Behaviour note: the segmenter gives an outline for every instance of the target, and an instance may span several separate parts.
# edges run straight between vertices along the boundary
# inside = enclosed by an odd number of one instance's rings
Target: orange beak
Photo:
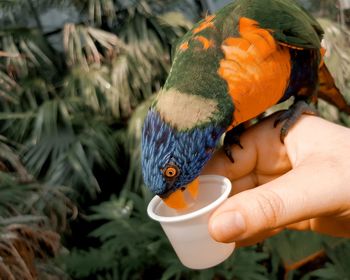
[[[173,193],[168,196],[167,198],[163,199],[164,203],[169,207],[177,210],[181,210],[186,209],[188,204],[187,203],[185,197],[184,191],[180,188]],[[195,179],[185,187],[192,199],[196,199],[198,194],[199,185],[199,181],[198,177]]]

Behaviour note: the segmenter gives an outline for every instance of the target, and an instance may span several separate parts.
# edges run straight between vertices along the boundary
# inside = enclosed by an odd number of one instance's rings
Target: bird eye
[[[177,176],[178,172],[177,168],[173,167],[174,166],[170,166],[164,169],[166,170],[163,171],[163,175],[168,178],[175,178],[173,177]]]

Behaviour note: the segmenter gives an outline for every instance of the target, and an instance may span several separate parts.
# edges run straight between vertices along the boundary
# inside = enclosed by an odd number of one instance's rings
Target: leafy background
[[[224,263],[214,268],[201,271],[190,270],[181,265],[158,224],[148,218],[145,209],[152,195],[145,188],[142,181],[139,150],[142,121],[153,96],[164,83],[171,64],[171,45],[206,13],[204,1],[186,0],[0,0],[0,246],[0,279],[233,279],[252,280],[275,279],[350,279],[350,241],[306,232],[286,231],[255,246],[239,249]],[[326,31],[325,42],[328,50],[326,62],[336,79],[337,85],[350,102],[350,54],[349,11],[340,8],[341,2],[330,0],[305,0],[300,2],[316,16]],[[350,126],[350,118],[321,101],[318,109],[323,117],[346,126]]]

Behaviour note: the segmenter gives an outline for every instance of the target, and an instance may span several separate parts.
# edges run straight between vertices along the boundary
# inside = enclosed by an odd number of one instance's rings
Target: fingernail
[[[243,217],[240,212],[235,211],[233,212],[225,212],[216,216],[213,220],[210,225],[212,234],[215,239],[220,242],[232,242],[238,239],[240,235],[246,231],[246,225]]]

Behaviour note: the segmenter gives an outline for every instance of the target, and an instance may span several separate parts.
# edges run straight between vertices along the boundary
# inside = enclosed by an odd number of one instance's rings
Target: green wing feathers
[[[292,0],[238,0],[224,9],[219,13],[226,13],[231,10],[231,16],[229,20],[239,17],[246,17],[257,21],[261,27],[272,31],[272,33],[276,40],[294,46],[307,49],[316,49],[321,47],[320,42],[324,33],[322,28],[318,22],[305,11],[302,7]]]

